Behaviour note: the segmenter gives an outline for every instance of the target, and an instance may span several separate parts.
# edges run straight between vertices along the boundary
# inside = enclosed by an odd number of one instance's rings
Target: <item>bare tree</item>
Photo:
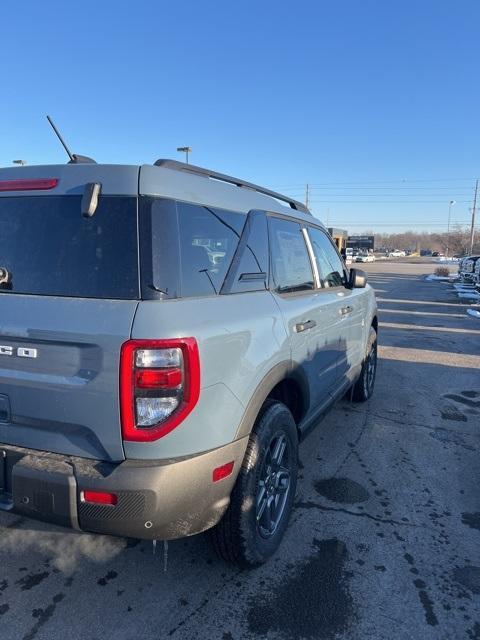
[[[457,225],[451,229],[449,234],[444,233],[417,232],[412,230],[398,233],[375,233],[371,230],[365,231],[358,235],[375,235],[375,249],[395,250],[394,249],[408,250],[419,254],[421,250],[434,251],[438,251],[444,253],[449,249],[449,255],[466,255],[469,251],[469,247],[470,229]],[[477,234],[478,239],[474,247],[474,252],[480,253],[480,234]]]

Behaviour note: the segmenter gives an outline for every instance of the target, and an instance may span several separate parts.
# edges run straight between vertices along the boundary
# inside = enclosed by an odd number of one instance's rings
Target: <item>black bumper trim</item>
[[[248,440],[248,436],[215,450],[186,459],[165,461],[129,460],[116,464],[0,445],[11,460],[11,492],[0,492],[0,509],[10,509],[19,514],[71,528],[105,534],[146,539],[174,539],[199,533],[215,525],[228,507],[231,492],[242,461]],[[113,506],[82,502],[82,492],[87,490],[116,493],[118,503]],[[212,469],[232,460],[235,464],[233,474],[219,482],[212,482]]]

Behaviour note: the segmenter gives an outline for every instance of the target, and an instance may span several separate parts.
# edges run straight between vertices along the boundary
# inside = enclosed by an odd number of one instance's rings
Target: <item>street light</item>
[[[448,204],[448,214],[447,235],[447,247],[445,253],[447,258],[448,258],[448,254],[450,247],[450,217],[452,213],[452,208],[455,203],[456,205],[456,200],[451,200]]]
[[[23,166],[27,164],[27,161],[20,159],[16,159],[18,160],[12,160],[13,164],[15,164]]]
[[[188,160],[189,154],[192,150],[192,148],[188,146],[183,146],[185,147],[178,147],[177,150],[179,152],[185,153],[186,155],[186,164],[188,164]]]

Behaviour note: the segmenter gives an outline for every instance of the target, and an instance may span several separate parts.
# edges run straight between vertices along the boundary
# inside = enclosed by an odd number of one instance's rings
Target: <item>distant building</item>
[[[346,247],[354,250],[363,252],[365,251],[369,251],[373,252],[375,247],[374,246],[374,236],[358,235],[353,235],[347,237]]]
[[[348,245],[347,246],[347,241],[348,233],[346,230],[335,228],[328,228],[328,232],[329,232],[337,247],[340,253],[344,256],[344,251]]]

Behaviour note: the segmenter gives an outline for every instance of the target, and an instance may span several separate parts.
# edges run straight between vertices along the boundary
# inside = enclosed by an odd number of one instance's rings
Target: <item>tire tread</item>
[[[279,411],[288,411],[291,419],[291,414],[283,404],[277,401],[268,399],[263,405],[255,423],[245,453],[237,480],[231,495],[230,504],[221,521],[210,530],[210,538],[215,551],[223,559],[228,562],[244,568],[255,565],[247,557],[247,542],[242,532],[239,516],[244,498],[245,490],[244,484],[245,480],[244,472],[250,470],[257,445],[255,438],[257,433],[262,427],[263,419],[266,413],[276,405]]]

